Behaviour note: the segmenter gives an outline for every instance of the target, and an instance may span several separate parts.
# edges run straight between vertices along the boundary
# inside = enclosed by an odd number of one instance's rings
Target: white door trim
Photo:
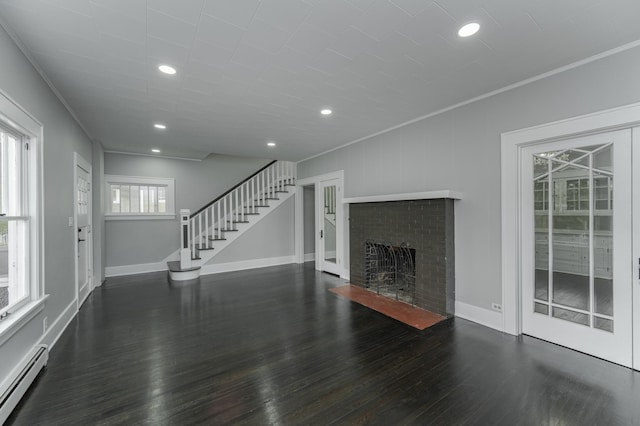
[[[74,261],[75,292],[78,311],[86,298],[92,291],[94,287],[93,276],[93,264],[92,217],[92,206],[93,202],[92,197],[93,189],[91,186],[91,195],[88,199],[89,204],[88,219],[88,224],[90,231],[86,238],[86,242],[88,249],[87,261],[89,272],[88,276],[89,284],[88,282],[89,290],[86,295],[82,300],[80,299],[78,279],[78,252],[77,231],[78,227],[77,206],[77,184],[78,174],[77,169],[80,167],[88,172],[88,180],[93,187],[92,172],[92,165],[78,153],[74,151],[73,174],[73,229]]]
[[[338,179],[344,195],[344,170],[341,170],[333,172],[297,180],[295,211],[295,256],[298,263],[304,263],[304,224],[303,201],[303,187],[313,185],[314,187],[316,199],[316,208],[319,204],[320,182],[334,179]],[[348,242],[348,227],[345,226],[348,209],[339,202],[338,208],[341,209],[341,224],[336,234],[336,244],[340,246],[339,255],[341,258],[339,275],[343,278],[348,279],[348,256],[344,255],[348,252],[348,247],[344,247]],[[315,263],[317,271],[321,267],[320,256],[320,239],[316,237],[320,234],[320,221],[316,213],[315,228]]]
[[[521,152],[524,147],[551,140],[560,139],[632,127],[640,124],[640,103],[634,104],[523,129],[501,134],[501,201],[502,278],[503,332],[518,336],[522,332],[521,309],[521,270],[519,237],[520,233],[520,166]]]

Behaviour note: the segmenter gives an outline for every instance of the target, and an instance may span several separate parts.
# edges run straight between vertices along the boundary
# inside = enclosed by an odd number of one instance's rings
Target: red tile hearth
[[[376,311],[420,330],[423,330],[447,318],[431,312],[411,306],[411,305],[382,296],[357,286],[351,285],[344,286],[328,289],[332,292],[345,297],[353,301]]]

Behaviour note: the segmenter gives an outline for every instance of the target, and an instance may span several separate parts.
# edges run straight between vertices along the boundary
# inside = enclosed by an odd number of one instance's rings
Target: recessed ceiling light
[[[267,143],[267,146],[271,147],[275,147],[276,145],[276,143],[272,141],[271,141]]]
[[[154,153],[160,153],[161,151],[162,150],[158,149],[155,148],[150,150]]]
[[[474,22],[466,24],[459,29],[458,34],[461,37],[468,37],[473,35],[477,33],[480,27],[479,23]]]
[[[164,124],[159,123],[155,123],[154,126],[156,129],[160,129],[162,130],[166,129],[166,125]]]
[[[160,71],[166,74],[172,75],[176,74],[176,69],[168,65],[159,65],[158,68]]]
[[[319,112],[323,115],[330,115],[332,114],[332,110],[327,108],[328,109],[323,109]]]

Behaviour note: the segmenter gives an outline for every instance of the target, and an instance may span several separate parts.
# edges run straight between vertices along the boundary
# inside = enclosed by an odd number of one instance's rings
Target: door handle
[[[321,230],[320,233],[320,238],[323,238],[323,230]],[[639,260],[640,262],[640,259]]]
[[[78,242],[83,242],[87,240],[84,239],[78,239]]]

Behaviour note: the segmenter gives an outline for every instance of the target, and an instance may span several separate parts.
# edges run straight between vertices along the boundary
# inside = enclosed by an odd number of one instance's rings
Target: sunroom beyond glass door
[[[528,334],[628,366],[632,361],[631,273],[629,268],[631,257],[631,155],[630,132],[623,131],[542,145],[526,149],[523,161],[523,266],[523,331]]]

